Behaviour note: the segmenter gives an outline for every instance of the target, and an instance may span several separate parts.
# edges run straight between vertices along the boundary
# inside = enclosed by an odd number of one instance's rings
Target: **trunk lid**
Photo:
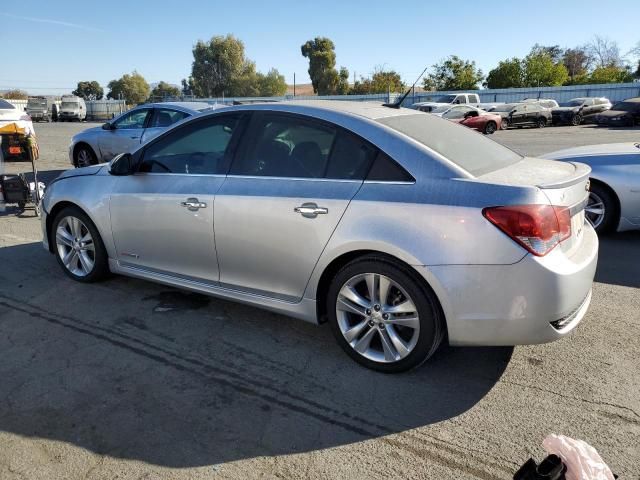
[[[477,177],[479,181],[501,184],[519,186],[535,186],[543,192],[551,205],[569,208],[571,219],[571,237],[561,243],[560,247],[568,256],[580,245],[583,234],[585,219],[585,209],[588,199],[590,167],[582,163],[566,162],[525,157],[521,161],[501,169]]]

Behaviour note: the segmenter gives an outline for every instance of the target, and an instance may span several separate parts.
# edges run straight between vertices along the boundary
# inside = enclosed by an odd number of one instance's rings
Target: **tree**
[[[579,46],[574,48],[569,48],[565,50],[562,58],[562,62],[567,70],[569,77],[569,84],[581,83],[581,80],[584,79],[587,74],[592,63],[592,59],[586,46]]]
[[[557,86],[562,85],[568,80],[568,73],[566,67],[560,63],[554,63],[552,57],[545,53],[537,53],[533,50],[524,60],[524,87]]]
[[[425,89],[430,90],[474,90],[479,88],[478,84],[482,81],[484,77],[481,70],[476,68],[475,62],[464,60],[453,54],[445,60],[438,64],[433,65],[433,72],[429,73],[423,82]]]
[[[588,53],[594,60],[596,64],[596,67],[622,66],[622,59],[619,48],[616,42],[604,37],[596,35],[593,39],[587,46]]]
[[[604,67],[598,67],[589,75],[589,83],[594,84],[619,83],[633,82],[633,75],[629,69],[624,67],[610,66],[606,66]]]
[[[17,89],[13,89],[6,92],[2,95],[4,99],[20,100],[24,100],[28,99],[28,94],[25,92],[21,90]]]
[[[500,61],[497,67],[489,71],[485,84],[486,88],[514,88],[523,86],[524,78],[524,69],[522,60],[515,57],[504,61]]]
[[[350,92],[349,79],[349,71],[345,67],[341,67],[338,75],[339,79],[337,87],[337,95],[346,95]]]
[[[79,81],[77,84],[77,88],[71,93],[86,100],[101,100],[104,95],[103,89],[97,81]]]
[[[124,98],[127,104],[132,105],[139,104],[145,102],[149,96],[150,88],[144,77],[134,70],[131,74],[124,74],[120,79],[110,81],[108,85],[109,91],[107,98],[114,99]]]
[[[309,59],[309,67],[308,72],[312,82],[314,92],[320,95],[329,95],[337,93],[340,78],[335,66],[335,45],[331,40],[325,37],[317,37],[308,41],[301,46],[301,52],[304,57]]]
[[[287,84],[284,76],[279,73],[277,69],[273,68],[265,75],[258,73],[259,93],[260,96],[284,96],[287,90]]]
[[[540,45],[536,43],[532,48],[530,53],[535,55],[539,54],[543,54],[547,55],[552,59],[553,63],[561,63],[565,52],[559,45],[547,46]]]
[[[158,98],[163,99],[169,97],[179,97],[181,94],[181,90],[177,87],[161,80],[152,90],[150,96],[152,98]]]
[[[203,97],[233,96],[239,94],[235,89],[247,87],[242,80],[251,70],[245,58],[244,43],[233,35],[229,34],[225,36],[214,36],[206,42],[199,39],[192,51],[194,59],[192,64],[191,85],[194,94]]]
[[[182,94],[185,95],[189,96],[194,95],[193,90],[193,79],[194,78],[190,77],[187,79],[182,79],[181,82],[182,87],[181,90]]]
[[[356,81],[352,90],[351,91],[352,94],[371,94],[393,92],[403,92],[405,89],[405,84],[403,83],[399,74],[393,70],[385,70],[378,66],[370,79],[361,77],[360,81]]]

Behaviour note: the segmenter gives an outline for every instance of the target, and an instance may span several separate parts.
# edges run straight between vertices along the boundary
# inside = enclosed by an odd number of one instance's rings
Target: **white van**
[[[58,115],[58,121],[82,121],[86,120],[87,110],[85,102],[83,98],[72,95],[63,95],[61,101],[61,106]]]

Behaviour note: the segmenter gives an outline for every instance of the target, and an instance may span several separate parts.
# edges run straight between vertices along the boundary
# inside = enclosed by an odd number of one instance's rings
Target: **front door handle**
[[[299,213],[304,217],[309,218],[314,218],[318,216],[316,215],[323,214],[328,214],[328,208],[324,207],[320,207],[315,203],[303,203],[302,205],[294,208],[294,212]]]
[[[193,198],[188,198],[187,200],[180,203],[181,206],[188,208],[188,210],[192,211],[196,211],[201,208],[206,208],[207,204],[203,202],[201,202],[196,198],[191,197]]]

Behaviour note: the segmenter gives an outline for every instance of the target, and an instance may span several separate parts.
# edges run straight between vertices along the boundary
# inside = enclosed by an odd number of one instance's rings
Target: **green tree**
[[[284,76],[279,73],[277,69],[273,68],[266,74],[258,74],[259,92],[259,96],[284,96],[287,90],[287,84]]]
[[[566,67],[560,63],[555,63],[550,55],[546,53],[537,53],[533,50],[524,60],[524,87],[556,86],[562,85],[568,80],[568,72]]]
[[[546,46],[541,45],[536,43],[532,48],[530,53],[534,55],[541,55],[539,54],[548,55],[552,59],[553,63],[557,64],[562,62],[565,51],[558,45]]]
[[[479,84],[484,78],[481,70],[477,68],[475,62],[462,59],[455,55],[452,55],[440,63],[433,65],[433,71],[427,75],[423,81],[424,88],[427,90],[474,90],[479,88]]]
[[[594,84],[619,83],[633,82],[633,75],[629,69],[624,67],[610,66],[606,66],[604,67],[598,67],[589,75],[589,83]]]
[[[403,92],[405,89],[405,85],[402,81],[400,75],[396,72],[392,70],[384,70],[381,68],[377,68],[370,79],[361,77],[360,81],[356,81],[352,90],[351,91],[352,94],[371,94],[393,92]]]
[[[340,81],[339,74],[335,67],[336,63],[335,46],[331,40],[325,37],[318,37],[308,41],[301,46],[301,52],[304,57],[309,59],[309,67],[308,72],[312,82],[314,92],[320,95],[331,95],[337,92]]]
[[[28,99],[28,93],[18,89],[15,89],[4,92],[1,96],[6,99],[19,100],[24,100]]]
[[[77,84],[77,88],[71,93],[86,100],[101,100],[104,95],[103,89],[97,81],[79,81]]]
[[[198,40],[192,51],[194,59],[192,64],[191,85],[194,95],[202,97],[234,96],[239,94],[238,90],[246,89],[246,77],[250,75],[252,67],[247,65],[243,42],[231,34],[224,36],[214,36],[208,41]]]
[[[345,95],[349,94],[350,90],[349,79],[349,71],[345,67],[341,67],[339,73],[339,79],[337,87],[337,95]]]
[[[568,83],[571,84],[578,84],[583,82],[587,74],[592,61],[592,59],[586,47],[567,48],[563,53],[562,62],[567,70],[569,78]]]
[[[145,102],[149,96],[150,88],[144,77],[134,70],[131,74],[125,74],[119,79],[110,81],[108,85],[109,91],[107,98],[114,99],[124,98],[127,104],[132,105],[139,104]]]
[[[523,86],[524,76],[524,69],[522,60],[515,57],[504,61],[500,61],[497,67],[488,72],[485,84],[486,88],[514,88]]]
[[[163,99],[169,97],[179,97],[181,94],[181,90],[177,87],[161,80],[155,87],[151,90],[150,97],[156,99],[156,98]]]

